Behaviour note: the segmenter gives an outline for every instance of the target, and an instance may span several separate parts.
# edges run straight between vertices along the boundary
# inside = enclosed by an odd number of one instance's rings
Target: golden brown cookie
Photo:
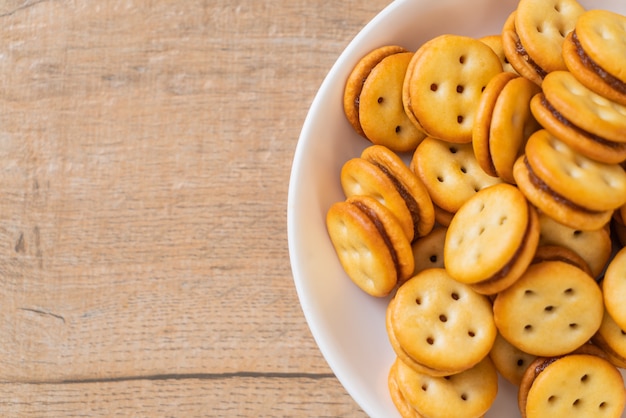
[[[514,167],[514,175],[518,186],[527,198],[539,209],[560,223],[581,230],[591,230],[601,228],[609,222],[615,208],[619,207],[626,198],[626,173],[618,164],[606,164],[598,162],[576,152],[570,147],[543,129],[534,133],[528,140],[524,155],[517,160]]]
[[[511,344],[499,334],[498,335],[490,352],[490,357],[499,373],[507,380],[514,385],[519,386],[523,375],[529,365],[535,360],[537,356],[526,353]]]
[[[581,83],[591,90],[613,101],[626,105],[626,73],[624,69],[626,65],[626,47],[623,40],[626,35],[626,17],[617,13],[605,10],[596,9],[587,11],[578,18],[575,28],[568,36],[563,46],[563,57],[567,67]]]
[[[494,402],[498,391],[497,372],[490,358],[486,356],[482,361],[470,369],[454,375],[442,377],[434,377],[427,374],[417,372],[400,361],[396,361],[396,379],[398,387],[406,402],[417,412],[418,416],[456,418],[476,418],[484,416]]]
[[[619,163],[626,160],[626,143],[613,141],[610,141],[576,126],[576,124],[569,120],[550,104],[543,93],[539,93],[532,98],[530,104],[531,111],[538,123],[556,137],[571,147],[576,151],[594,160],[610,164]]]
[[[588,266],[591,276],[595,278],[599,278],[605,267],[611,255],[613,245],[608,227],[590,231],[585,231],[569,227],[559,223],[545,214],[540,214],[539,219],[541,230],[539,246],[556,246],[568,248],[582,258]]]
[[[529,136],[540,128],[530,110],[530,102],[532,97],[540,91],[539,87],[524,77],[511,76],[511,73],[504,72],[492,78],[484,91],[479,105],[473,130],[473,146],[476,157],[484,171],[509,183],[514,183],[513,166],[517,158],[523,153],[526,142]]]
[[[398,289],[393,302],[388,307],[389,322],[398,345],[414,362],[447,375],[458,373],[477,365],[489,352],[495,339],[496,333],[490,301],[485,297],[475,292],[468,286],[452,279],[444,269],[428,269],[411,278]]]
[[[415,266],[413,276],[424,270],[431,268],[444,268],[444,261],[443,252],[447,228],[440,226],[436,226],[429,234],[416,240],[412,243],[412,247]]]
[[[520,0],[516,8],[515,23],[515,29],[519,39],[518,54],[522,56],[530,63],[546,74],[559,70],[567,70],[562,57],[562,46],[566,35],[574,29],[578,17],[584,13],[585,9],[575,0]]]
[[[529,368],[519,391],[518,403],[522,418],[549,417],[603,417],[620,418],[626,401],[623,378],[617,369],[612,364],[602,357],[588,354],[570,354],[562,357],[552,358],[538,358]]]
[[[533,259],[533,264],[548,261],[561,261],[572,265],[582,270],[593,278],[594,276],[587,262],[575,252],[566,247],[558,245],[539,245]]]
[[[602,287],[604,298],[605,307],[613,319],[621,329],[626,329],[626,303],[623,302],[626,300],[626,248],[621,248],[611,260],[608,265],[602,281]]]
[[[374,144],[383,145],[396,152],[404,152],[413,151],[418,144],[425,136],[409,119],[404,110],[402,99],[402,87],[408,65],[413,55],[412,51],[388,55],[372,68],[364,82],[358,99],[359,121],[365,136]]]
[[[476,39],[455,35],[441,35],[423,44],[416,52],[407,71],[403,91],[403,102],[407,113],[411,114],[429,136],[456,143],[470,143],[476,108],[483,90],[491,78],[502,71],[502,66],[498,57],[489,46]]]
[[[482,190],[465,203],[457,212],[448,228],[444,250],[444,261],[447,271],[457,281],[471,285],[473,289],[484,294],[495,294],[509,286],[519,278],[531,262],[538,244],[539,236],[539,225],[537,215],[535,210],[516,187],[505,183],[501,183]]]
[[[509,62],[505,54],[502,42],[502,38],[501,34],[482,36],[479,40],[489,46],[496,54],[500,60],[503,68],[503,71],[518,74]]]
[[[383,205],[375,199],[368,196],[354,196],[344,201],[333,204],[327,213],[326,222],[329,235],[343,269],[350,278],[357,286],[370,295],[380,297],[388,295],[394,288],[398,280],[405,280],[413,273],[414,263],[410,243],[394,215]]]
[[[607,359],[617,367],[622,368],[626,368],[626,331],[617,325],[608,312],[605,310],[602,323],[598,331],[592,338],[592,342],[599,347],[605,352]]]
[[[400,361],[397,358],[390,368],[388,376],[388,388],[391,399],[398,412],[402,418],[423,418],[418,415],[414,408],[408,403],[398,385],[397,372],[398,367],[397,366]]]
[[[604,309],[601,290],[593,278],[577,267],[561,261],[546,261],[531,265],[520,279],[497,296],[493,306],[495,322],[501,335],[517,348],[527,353],[539,356],[556,356],[568,353],[586,343],[596,332],[600,326]]]
[[[483,171],[477,161],[471,144],[458,144],[427,137],[422,141],[413,154],[411,165],[414,171],[422,181],[429,193],[434,204],[445,211],[453,214],[470,198],[483,189],[502,182],[499,178],[495,178],[488,175]]]
[[[516,31],[515,24],[516,11],[513,11],[506,20],[501,34],[503,50],[506,58],[516,72],[525,78],[540,86],[546,74],[546,72],[531,60],[523,47]]]
[[[413,239],[427,235],[432,229],[435,221],[433,204],[427,189],[419,177],[415,175],[402,160],[398,155],[386,147],[379,145],[374,145],[366,148],[362,151],[361,158],[370,162],[384,172],[386,176],[390,179],[404,200],[407,208],[411,214],[413,229]]]
[[[395,45],[385,45],[371,51],[360,59],[352,70],[348,77],[344,88],[343,105],[344,112],[348,121],[356,132],[365,137],[363,130],[360,123],[359,112],[359,104],[360,96],[364,83],[372,69],[385,58],[395,54],[407,52],[405,48]]]

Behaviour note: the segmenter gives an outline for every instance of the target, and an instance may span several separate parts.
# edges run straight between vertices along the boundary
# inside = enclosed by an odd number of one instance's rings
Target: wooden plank
[[[236,375],[232,376],[210,376],[201,378],[180,380],[164,379],[65,384],[61,385],[0,385],[0,410],[6,416],[17,416],[25,418],[90,417],[134,416],[139,417],[296,417],[310,416],[323,417],[367,417],[364,413],[354,408],[352,400],[341,389],[335,379],[326,377],[286,376],[269,377]]]

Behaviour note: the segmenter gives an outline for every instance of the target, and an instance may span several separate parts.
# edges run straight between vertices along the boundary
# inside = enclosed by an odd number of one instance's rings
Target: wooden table
[[[124,0],[82,1],[58,0],[1,0],[0,13],[0,417],[125,416],[150,417],[239,416],[365,416],[336,379],[322,357],[306,325],[293,284],[287,250],[286,203],[291,162],[303,120],[316,91],[334,61],[359,29],[387,4],[389,0],[360,1],[296,0],[277,2],[249,0]]]

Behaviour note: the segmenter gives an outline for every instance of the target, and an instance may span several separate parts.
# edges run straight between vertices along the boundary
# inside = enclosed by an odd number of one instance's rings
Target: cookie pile
[[[347,79],[344,94],[344,112],[353,129],[371,143],[360,155],[344,163],[340,180],[346,199],[332,205],[327,214],[327,231],[345,272],[360,289],[377,298],[392,295],[387,309],[386,332],[397,358],[387,375],[390,395],[402,417],[482,417],[496,398],[498,373],[519,388],[518,405],[523,417],[582,416],[620,417],[626,404],[626,393],[619,368],[626,368],[626,135],[626,16],[602,10],[586,10],[574,0],[520,0],[498,34],[477,38],[448,34],[432,38],[413,52],[394,44],[377,48],[362,58]]]

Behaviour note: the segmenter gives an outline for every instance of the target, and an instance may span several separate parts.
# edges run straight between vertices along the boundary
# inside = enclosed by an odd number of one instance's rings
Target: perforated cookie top
[[[581,45],[586,54],[597,64],[603,69],[619,79],[623,82],[626,82],[626,17],[619,14],[604,10],[589,10],[580,17],[576,25],[576,34]]]

